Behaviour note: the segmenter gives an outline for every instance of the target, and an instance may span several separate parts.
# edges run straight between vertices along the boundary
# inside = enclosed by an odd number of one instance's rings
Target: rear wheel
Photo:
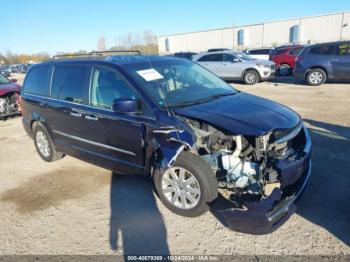
[[[252,70],[247,70],[249,71],[245,72],[243,79],[245,84],[249,85],[253,85],[259,82],[259,75],[256,71]]]
[[[313,69],[309,72],[308,73],[306,77],[306,82],[307,80],[308,85],[314,86],[318,86],[324,83],[325,83],[327,77],[325,71],[319,68],[314,68],[316,69]]]
[[[64,157],[64,154],[57,152],[50,136],[45,127],[40,123],[36,123],[33,130],[34,140],[34,144],[35,142],[36,149],[39,155],[44,161],[51,162],[56,161]]]
[[[178,157],[174,165],[163,172],[164,173],[155,172],[153,179],[160,199],[165,206],[175,213],[179,215],[191,217],[199,216],[208,210],[208,203],[216,199],[218,192],[218,184],[217,180],[208,164],[202,159],[200,157],[188,152],[182,152]]]

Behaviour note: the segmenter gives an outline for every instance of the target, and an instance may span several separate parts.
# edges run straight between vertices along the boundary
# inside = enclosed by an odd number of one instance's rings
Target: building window
[[[244,31],[245,30],[242,29],[238,30],[237,35],[237,44],[240,45],[244,45]]]
[[[169,40],[167,37],[165,40],[165,47],[166,51],[170,51],[169,46]]]
[[[291,27],[290,26],[289,42],[291,43],[295,43],[299,42],[299,25],[295,25]]]

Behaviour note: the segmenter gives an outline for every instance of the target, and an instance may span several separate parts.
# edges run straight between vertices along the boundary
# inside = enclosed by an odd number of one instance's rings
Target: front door
[[[334,76],[339,79],[349,79],[350,77],[350,42],[345,42],[337,45],[336,44],[335,51],[335,57],[334,55],[333,60],[332,65],[333,63]]]
[[[90,154],[92,155],[94,163],[103,167],[117,171],[130,174],[142,173],[144,167],[144,163],[142,131],[142,113],[133,115],[113,112],[112,107],[113,101],[118,98],[131,98],[140,101],[139,96],[118,71],[110,67],[98,66],[94,66],[92,73],[89,98],[89,108],[83,113],[84,127],[84,139],[88,140]]]

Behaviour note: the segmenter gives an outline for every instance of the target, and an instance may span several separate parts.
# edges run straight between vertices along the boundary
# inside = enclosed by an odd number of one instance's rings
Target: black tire
[[[49,162],[53,162],[63,158],[64,154],[57,152],[50,136],[47,130],[44,125],[39,122],[35,122],[37,123],[34,123],[33,134],[33,138],[36,149],[39,155],[44,161]],[[41,152],[38,145],[37,136],[40,131],[45,137],[46,137],[49,150],[49,154],[46,156]]]
[[[287,64],[281,64],[278,69],[278,74],[281,76],[287,76],[291,74],[291,67]]]
[[[319,68],[315,68],[308,72],[306,76],[306,81],[308,85],[313,86],[317,86],[321,85],[325,83],[327,79],[327,75],[325,71],[324,70]]]
[[[244,83],[248,85],[254,85],[259,82],[260,78],[258,73],[254,70],[249,70],[245,72],[243,78]]]
[[[172,168],[180,167],[185,169],[189,171],[197,180],[199,184],[200,195],[198,203],[194,207],[186,209],[180,208],[178,207],[168,200],[163,191],[162,185],[162,181],[163,175],[168,171],[162,172],[155,172],[153,176],[154,185],[155,185],[157,193],[160,199],[165,206],[173,212],[179,215],[189,217],[195,217],[200,215],[204,213],[208,210],[208,204],[217,198],[218,194],[218,182],[212,170],[208,164],[204,160],[198,156],[188,152],[183,151],[177,158]]]

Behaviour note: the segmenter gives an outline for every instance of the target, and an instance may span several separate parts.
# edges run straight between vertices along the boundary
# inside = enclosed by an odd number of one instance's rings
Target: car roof
[[[198,54],[198,56],[210,55],[215,54],[234,54],[232,55],[243,53],[241,52],[236,52],[229,50],[227,50],[225,51],[208,52],[203,52]]]
[[[272,49],[276,49],[273,47],[263,47],[259,48],[255,48],[245,49],[249,51],[254,50],[261,50]]]
[[[345,43],[349,43],[350,41],[342,40],[344,41],[325,42],[323,43],[318,43],[311,45],[308,46],[310,47],[318,46],[329,45],[340,44]]]
[[[85,57],[67,58],[48,60],[41,63],[39,64],[58,64],[62,63],[63,64],[70,63],[74,64],[75,63],[82,63],[80,62],[88,63],[99,62],[103,61],[118,65],[122,65],[138,63],[147,63],[157,61],[175,61],[173,60],[180,61],[178,60],[184,61],[180,58],[169,56],[146,55],[114,55],[112,56],[95,56]]]

